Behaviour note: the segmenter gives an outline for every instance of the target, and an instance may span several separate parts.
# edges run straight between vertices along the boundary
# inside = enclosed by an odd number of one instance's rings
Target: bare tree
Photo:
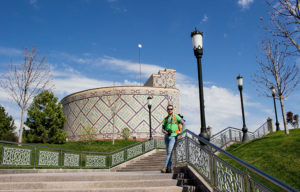
[[[288,97],[296,87],[299,81],[298,76],[299,69],[296,64],[289,64],[287,61],[288,56],[286,52],[286,47],[280,45],[277,41],[273,40],[266,39],[261,42],[263,59],[264,60],[258,59],[259,69],[254,75],[253,79],[257,86],[257,90],[262,93],[263,96],[272,97],[270,87],[275,87],[276,91],[275,97],[279,99],[280,101],[285,133],[289,134],[284,106],[284,99]]]
[[[33,48],[31,50],[26,48],[24,50],[24,59],[23,63],[17,64],[13,64],[11,60],[9,67],[9,71],[1,74],[0,85],[2,88],[6,89],[8,93],[11,97],[17,104],[21,110],[21,123],[20,125],[18,142],[22,143],[22,136],[23,132],[24,120],[25,113],[30,103],[34,96],[35,96],[48,87],[50,80],[50,69],[45,60],[45,55],[39,62],[38,51]]]
[[[119,94],[115,94],[115,89],[113,89],[113,91],[112,95],[107,96],[107,100],[110,107],[109,108],[112,114],[113,122],[113,126],[112,141],[113,146],[115,142],[115,130],[116,124],[115,120],[116,121],[115,117],[118,111],[121,106],[121,95]]]
[[[285,112],[284,105],[284,99],[288,97],[296,87],[299,81],[298,76],[299,71],[298,67],[295,63],[290,65],[287,61],[286,47],[282,48],[278,42],[274,40],[273,41],[266,39],[261,42],[262,50],[263,50],[262,54],[264,58],[264,60],[258,59],[259,69],[254,75],[254,79],[253,79],[257,86],[257,90],[263,94],[263,95],[268,97],[272,97],[270,87],[275,87],[276,91],[275,97],[279,99],[281,107],[284,129],[286,134],[289,134]]]
[[[289,52],[298,55],[300,54],[300,0],[278,0],[273,3],[275,1],[266,0],[267,5],[272,9],[269,13],[270,17],[270,24],[265,24],[265,29],[270,32],[273,37],[279,38],[282,44],[290,48]]]

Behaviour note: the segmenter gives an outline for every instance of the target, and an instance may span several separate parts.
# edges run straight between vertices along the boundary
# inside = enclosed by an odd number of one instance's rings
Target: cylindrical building
[[[82,139],[82,134],[86,133],[85,129],[88,127],[95,127],[96,140],[111,139],[114,133],[114,138],[118,139],[122,139],[121,134],[122,129],[129,128],[131,132],[131,136],[140,139],[144,139],[149,138],[149,111],[147,101],[148,96],[153,96],[151,111],[152,133],[153,137],[162,136],[161,128],[163,119],[167,116],[166,108],[168,104],[172,104],[174,107],[174,113],[180,113],[180,109],[179,90],[175,88],[175,70],[171,69],[166,69],[157,74],[153,74],[143,86],[129,86],[109,87],[90,89],[75,93],[65,97],[62,101],[64,114],[66,117],[65,129],[68,135],[69,141],[80,140]]]

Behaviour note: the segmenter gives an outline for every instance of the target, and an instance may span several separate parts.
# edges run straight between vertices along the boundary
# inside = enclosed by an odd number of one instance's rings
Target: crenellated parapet
[[[157,74],[152,74],[149,79],[148,79],[144,85],[144,86],[153,87],[170,88],[176,88],[176,70],[174,69],[166,69],[162,71],[157,72],[159,73]]]

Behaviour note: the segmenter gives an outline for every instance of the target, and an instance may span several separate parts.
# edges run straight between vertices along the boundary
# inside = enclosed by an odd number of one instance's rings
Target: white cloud
[[[64,60],[67,61],[74,63],[83,64],[90,64],[95,61],[89,56],[92,56],[88,53],[84,53],[85,58],[80,57],[68,54],[63,52],[57,53],[58,52],[54,52],[50,55],[53,57],[59,58]]]
[[[0,55],[11,56],[17,56],[22,54],[22,51],[18,49],[12,48],[10,48],[0,47]]]
[[[1,86],[0,88],[0,101],[7,101],[11,98],[10,97],[6,90],[4,90]]]
[[[244,8],[249,8],[249,5],[255,1],[253,0],[238,0],[238,4],[243,8],[246,9]]]
[[[63,97],[73,93],[89,89],[97,88],[102,87],[118,86],[131,85],[139,85],[139,83],[135,81],[124,80],[123,82],[110,81],[95,79],[90,78],[83,75],[78,71],[69,66],[65,66],[65,69],[62,71],[60,71],[53,69],[54,79],[55,89],[54,87],[53,91],[57,97],[58,96],[61,100]]]
[[[37,4],[38,0],[29,0],[30,5],[31,5],[35,8],[39,8]]]
[[[208,21],[208,16],[205,14],[201,21],[203,23]]]
[[[204,87],[204,97],[206,124],[211,126],[213,133],[215,133],[229,126],[236,126],[236,120],[239,119],[241,113],[240,111],[239,96],[234,94],[229,90],[224,88],[218,87],[214,85],[210,87]],[[198,86],[190,84],[182,84],[178,82],[177,86],[181,93],[181,111],[185,118],[187,122],[187,128],[188,128],[197,133],[199,133],[200,129],[200,114],[199,97]]]
[[[114,85],[112,81],[104,81],[93,79],[79,75],[78,76],[74,75],[71,75],[66,78],[55,78],[54,81],[55,87],[53,90],[53,92],[59,95],[66,95],[77,92],[89,89],[101,87],[106,87]]]
[[[111,68],[109,69],[117,70],[120,72],[124,71],[125,69],[125,72],[134,73],[139,73],[139,63],[137,63],[129,61],[117,59],[112,57],[107,57],[107,56],[105,57],[100,59],[100,63],[99,61],[98,64],[103,65],[109,66]],[[141,64],[141,72],[142,76],[148,78],[151,74],[156,73],[160,70],[163,70],[164,68],[160,66],[151,64]]]

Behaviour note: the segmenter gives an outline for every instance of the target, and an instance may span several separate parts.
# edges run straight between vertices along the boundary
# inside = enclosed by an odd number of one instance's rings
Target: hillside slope
[[[294,129],[290,131],[290,135],[285,135],[283,131],[271,133],[261,138],[253,140],[245,144],[239,143],[233,144],[225,150],[234,155],[247,162],[270,175],[299,190],[300,190],[300,129]]]

